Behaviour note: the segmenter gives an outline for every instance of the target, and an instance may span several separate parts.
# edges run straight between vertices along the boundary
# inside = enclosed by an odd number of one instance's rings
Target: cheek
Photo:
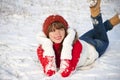
[[[54,40],[55,34],[51,32],[49,34],[49,39],[54,42],[55,42],[55,38]]]
[[[52,39],[54,35],[51,33],[49,33],[49,38]]]
[[[62,33],[62,37],[64,38],[65,37],[65,33],[66,32]]]
[[[64,38],[66,34],[64,30],[61,34]]]

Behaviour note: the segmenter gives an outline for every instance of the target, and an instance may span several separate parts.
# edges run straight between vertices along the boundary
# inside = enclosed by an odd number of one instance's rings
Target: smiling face
[[[55,43],[61,43],[63,40],[65,36],[65,32],[64,28],[60,28],[62,29],[56,29],[53,31],[49,32],[49,37],[51,40],[52,41]]]
[[[51,24],[48,29],[48,38],[50,38],[52,42],[53,41],[55,43],[61,43],[65,37],[67,33],[66,30],[66,29],[62,23],[58,22],[55,22]]]

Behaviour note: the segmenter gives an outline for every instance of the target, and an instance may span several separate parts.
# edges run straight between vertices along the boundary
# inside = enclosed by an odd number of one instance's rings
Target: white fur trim
[[[54,56],[55,54],[54,53],[53,46],[53,42],[48,38],[46,36],[44,33],[45,32],[41,32],[39,33],[37,38],[40,45],[42,45],[42,47],[44,51],[43,57],[44,56]]]
[[[73,41],[75,37],[75,30],[71,28],[70,28],[67,30],[68,34],[64,40],[63,43],[63,45],[69,44],[72,45],[73,43]]]
[[[44,44],[42,44],[42,49],[43,47],[44,52],[43,56],[45,57],[46,56],[55,56],[54,50],[53,49],[53,45],[52,45],[48,43]]]
[[[38,33],[37,36],[37,40],[39,44],[43,43],[41,42],[41,38],[47,38],[45,34],[44,35],[44,31],[43,33],[42,31]]]
[[[75,31],[73,29],[69,28],[68,30],[68,34],[64,40],[63,43],[63,47],[61,53],[61,59],[72,59],[72,47],[73,41],[75,37]]]
[[[65,45],[67,46],[63,47],[61,54],[61,59],[72,59],[72,46],[70,45]]]

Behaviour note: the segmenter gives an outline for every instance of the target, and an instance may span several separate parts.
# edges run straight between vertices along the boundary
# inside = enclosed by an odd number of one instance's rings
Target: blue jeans
[[[86,41],[88,43],[93,45],[98,52],[99,54],[99,58],[102,54],[103,55],[109,44],[109,40],[107,35],[107,31],[111,30],[113,27],[109,21],[110,20],[106,20],[103,24],[102,18],[102,15],[100,14],[96,17],[90,17],[92,18],[93,28],[94,29],[92,29],[81,36],[79,39]]]

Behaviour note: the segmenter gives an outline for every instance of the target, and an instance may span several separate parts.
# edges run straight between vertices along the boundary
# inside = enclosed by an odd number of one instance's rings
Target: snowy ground
[[[36,53],[36,49],[38,45],[36,38],[37,33],[41,30],[42,24],[44,20],[48,15],[53,14],[59,14],[63,16],[68,21],[69,25],[77,30],[79,35],[80,35],[92,28],[92,27],[89,10],[88,5],[85,0],[0,0],[0,80],[120,80],[120,47],[119,49],[120,43],[120,25],[117,25],[112,31],[108,32],[108,35],[110,39],[110,45],[105,53],[105,55],[96,61],[94,68],[87,70],[83,71],[77,70],[74,74],[67,78],[63,78],[58,74],[55,75],[51,77],[46,77],[43,73],[41,65],[39,63]],[[120,0],[102,0],[101,10],[103,15],[104,20],[108,19],[113,16],[116,12],[116,11],[120,11]]]

